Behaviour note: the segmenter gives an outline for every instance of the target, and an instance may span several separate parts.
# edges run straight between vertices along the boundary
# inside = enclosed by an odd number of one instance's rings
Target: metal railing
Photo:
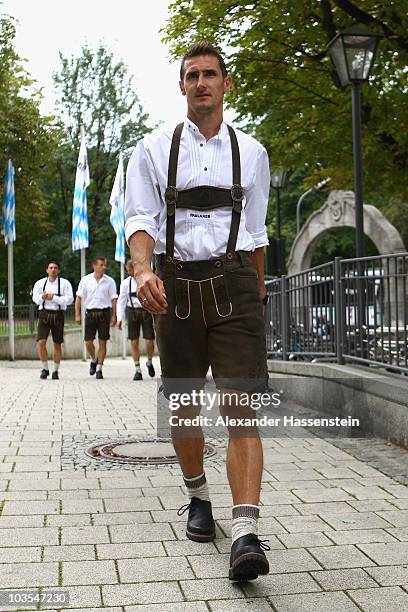
[[[14,305],[14,326],[16,335],[32,333],[36,332],[38,321],[38,307],[34,304],[27,304],[23,305]],[[8,310],[7,306],[0,306],[0,337],[8,335]],[[73,304],[67,307],[65,314],[65,327],[71,327],[75,326],[75,315],[74,306]]]
[[[341,365],[347,361],[371,364],[401,372],[408,372],[408,252],[357,259],[345,259],[337,258],[333,261],[296,274],[266,281],[270,298],[267,310],[267,350],[271,357],[286,360],[309,360],[336,359]]]

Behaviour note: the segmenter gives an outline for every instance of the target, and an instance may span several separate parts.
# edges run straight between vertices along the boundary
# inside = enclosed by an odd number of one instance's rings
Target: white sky
[[[136,90],[145,110],[149,113],[152,124],[161,120],[167,125],[174,126],[183,118],[186,110],[185,100],[179,92],[178,83],[179,62],[170,63],[168,49],[160,40],[162,36],[158,30],[164,26],[168,16],[167,7],[170,0],[78,0],[67,2],[55,0],[0,0],[0,13],[7,13],[17,18],[19,22],[15,45],[18,54],[27,59],[26,67],[31,75],[43,89],[45,99],[42,104],[42,112],[51,112],[54,108],[52,73],[59,68],[59,50],[65,55],[78,54],[84,42],[95,47],[101,41],[107,44],[117,59],[122,59],[134,76]],[[225,118],[231,122],[233,115],[227,111]]]

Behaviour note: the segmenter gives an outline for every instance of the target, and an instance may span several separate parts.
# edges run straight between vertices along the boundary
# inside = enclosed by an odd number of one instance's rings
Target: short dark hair
[[[59,263],[54,260],[52,260],[48,262],[47,267],[48,269],[49,265],[53,264],[57,266],[60,270],[60,266]]]
[[[107,262],[107,258],[104,256],[95,256],[92,262],[93,265],[97,263],[99,261],[104,261],[105,263]]]
[[[186,60],[195,57],[205,55],[211,55],[215,56],[218,60],[221,70],[224,79],[228,74],[227,68],[223,58],[220,52],[214,45],[204,39],[193,44],[190,48],[184,55],[181,62],[180,71],[180,80],[183,80],[184,74],[184,65]]]

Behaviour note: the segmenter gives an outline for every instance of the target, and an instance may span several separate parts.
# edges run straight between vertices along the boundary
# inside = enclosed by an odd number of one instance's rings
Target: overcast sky
[[[54,0],[0,0],[0,13],[7,13],[17,18],[19,22],[15,44],[18,54],[28,60],[26,66],[31,75],[43,89],[45,99],[41,106],[44,112],[52,112],[54,99],[51,73],[59,67],[59,50],[65,55],[78,54],[83,43],[96,46],[101,41],[107,44],[117,59],[122,59],[134,76],[135,87],[144,108],[149,114],[153,124],[161,120],[170,126],[176,125],[185,114],[185,99],[181,96],[178,86],[178,63],[170,63],[168,49],[160,40],[159,30],[166,24],[168,0],[119,0],[115,2],[104,0],[72,0],[65,2]],[[232,113],[226,113],[225,118],[231,121]]]

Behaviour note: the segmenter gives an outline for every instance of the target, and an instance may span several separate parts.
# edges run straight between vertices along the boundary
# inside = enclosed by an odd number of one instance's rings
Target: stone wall
[[[291,402],[332,416],[358,418],[363,431],[388,440],[408,449],[408,378],[397,374],[388,374],[386,370],[355,366],[332,364],[269,360],[270,384],[274,391],[282,393],[283,407],[285,402]]]
[[[80,327],[77,329],[65,329],[63,348],[63,359],[81,359],[83,354],[83,346]],[[36,333],[32,334],[23,334],[15,336],[15,359],[25,359],[29,360],[38,359],[36,341]],[[107,352],[107,356],[122,356],[122,335],[120,331],[115,328],[111,330],[111,338],[108,342]],[[0,360],[9,360],[9,342],[8,337],[0,337]],[[53,347],[51,336],[50,336],[47,342],[47,348],[51,358]],[[141,337],[140,342],[140,349],[143,356],[146,352],[145,347],[145,342]],[[126,343],[127,355],[130,355],[130,344],[128,340]]]

